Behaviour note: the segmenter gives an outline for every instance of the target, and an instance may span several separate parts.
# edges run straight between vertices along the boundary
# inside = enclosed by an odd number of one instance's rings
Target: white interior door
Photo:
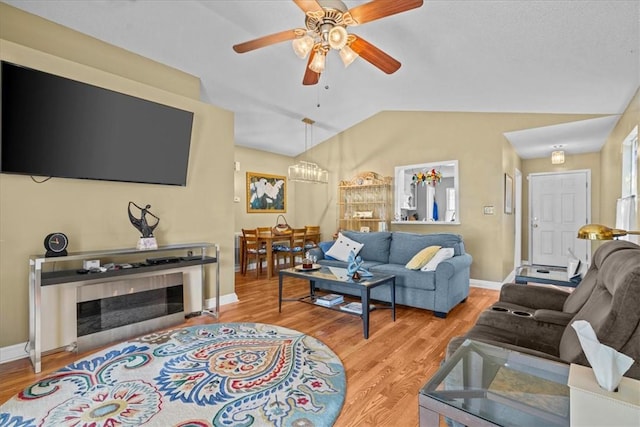
[[[575,172],[534,174],[529,175],[530,237],[530,260],[531,264],[566,267],[570,249],[581,262],[589,262],[589,246],[587,240],[577,239],[577,231],[583,225],[589,223],[590,201],[589,192],[590,182],[590,171],[576,171]]]

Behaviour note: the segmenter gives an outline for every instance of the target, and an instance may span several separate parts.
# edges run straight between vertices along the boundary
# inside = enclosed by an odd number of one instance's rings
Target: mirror
[[[458,160],[447,161],[410,165],[395,167],[395,178],[394,223],[431,224],[460,224],[459,213],[458,170]]]

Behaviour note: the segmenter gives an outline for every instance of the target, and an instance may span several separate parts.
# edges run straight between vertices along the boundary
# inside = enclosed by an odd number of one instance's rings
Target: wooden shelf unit
[[[346,181],[341,181],[338,188],[338,230],[364,231],[385,231],[389,230],[391,215],[393,211],[392,204],[392,178],[382,176],[374,172],[365,172],[357,174],[353,179]]]

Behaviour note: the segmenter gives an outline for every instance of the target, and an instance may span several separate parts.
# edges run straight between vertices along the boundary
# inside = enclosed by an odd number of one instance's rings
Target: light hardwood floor
[[[462,334],[473,325],[481,311],[497,300],[499,292],[472,287],[467,301],[454,308],[445,319],[436,318],[431,311],[401,306],[397,308],[397,320],[393,323],[389,310],[374,311],[371,316],[369,340],[364,340],[361,319],[355,316],[297,302],[283,302],[282,313],[278,313],[278,277],[268,281],[264,275],[256,280],[254,272],[249,271],[246,277],[236,273],[236,293],[240,301],[222,307],[219,320],[204,316],[187,319],[184,325],[214,322],[253,322],[279,325],[312,335],[327,345],[341,358],[346,370],[347,386],[345,402],[335,426],[418,426],[418,391],[438,368],[449,340],[453,337]],[[27,358],[0,365],[0,404],[30,384],[84,355],[60,351],[43,357],[43,371],[35,375]],[[308,289],[308,284],[297,279],[285,278],[285,296],[303,295]]]

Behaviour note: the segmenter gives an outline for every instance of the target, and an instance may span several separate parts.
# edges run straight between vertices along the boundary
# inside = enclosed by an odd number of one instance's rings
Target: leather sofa
[[[461,302],[465,301],[469,293],[471,256],[465,252],[462,236],[450,233],[441,233],[423,234],[400,232],[373,232],[369,233],[350,231],[341,231],[344,236],[364,245],[358,254],[363,260],[363,267],[373,273],[392,274],[396,276],[396,303],[434,311],[436,317],[444,318],[451,309]],[[430,246],[437,246],[454,249],[454,256],[439,263],[434,271],[409,270],[405,266],[419,251]],[[310,255],[317,257],[317,263],[324,266],[347,268],[347,263],[342,261],[326,259],[323,247],[328,248],[333,242],[322,242],[319,247],[310,251]],[[372,290],[371,298],[389,303],[389,292],[384,286]],[[327,290],[343,293],[351,293],[348,289],[322,281],[316,281],[316,287]]]
[[[482,313],[473,327],[463,336],[452,339],[448,345],[447,354],[451,355],[465,339],[471,339],[566,363],[572,363],[589,366],[575,331],[571,324],[578,320],[586,320],[591,324],[600,342],[633,358],[635,362],[625,375],[640,380],[640,246],[626,241],[611,241],[603,244],[595,251],[592,262],[583,279],[573,292],[540,286],[509,284],[503,285],[498,302]]]

